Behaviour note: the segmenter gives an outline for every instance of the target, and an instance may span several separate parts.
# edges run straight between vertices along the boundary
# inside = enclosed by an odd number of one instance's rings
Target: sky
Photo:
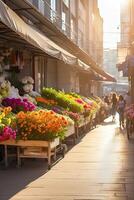
[[[117,42],[119,42],[120,38],[120,5],[122,2],[123,4],[125,0],[98,0],[101,16],[103,17],[104,23],[104,48],[108,48],[112,49],[117,47]]]

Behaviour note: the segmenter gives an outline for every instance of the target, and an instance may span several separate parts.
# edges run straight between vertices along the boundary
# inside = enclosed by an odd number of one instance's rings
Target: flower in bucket
[[[131,105],[125,109],[125,114],[127,117],[128,118],[131,120],[134,120],[134,105],[133,104]]]
[[[55,100],[57,103],[57,105],[65,109],[70,110],[70,111],[79,113],[83,112],[83,106],[77,102],[75,100],[72,96],[61,91],[58,91],[52,88],[43,88],[42,92],[42,96],[46,98],[47,99]]]
[[[3,80],[2,83],[0,81],[0,96],[3,98],[8,96],[10,88],[10,84],[9,81]]]
[[[75,122],[79,122],[80,118],[80,115],[78,113],[74,113],[70,111],[63,111],[63,114],[68,116]]]
[[[0,127],[1,131],[0,129],[0,142],[3,141],[13,139],[15,140],[16,138],[16,131],[11,128],[11,127],[6,126],[4,127]]]
[[[16,127],[15,124],[16,119],[14,114],[12,113],[11,112],[12,108],[10,107],[6,107],[4,108],[0,108],[0,141],[3,141],[11,139],[16,139],[16,130],[13,129]]]
[[[38,110],[40,111],[34,111],[25,113],[23,112],[19,112],[17,115],[17,124],[18,132],[17,136],[18,139],[29,140],[51,140],[57,137],[63,137],[64,135],[65,128],[68,126],[68,121],[62,116],[57,114],[52,111],[42,110]]]
[[[36,97],[36,100],[38,104],[45,105],[57,105],[57,102],[53,100],[44,98],[42,97]]]
[[[25,98],[24,99],[18,98],[5,98],[4,100],[3,98],[2,105],[6,106],[10,106],[11,107],[13,112],[16,113],[20,111],[32,111],[36,108],[34,104],[30,102]]]
[[[34,82],[33,78],[29,76],[26,76],[22,78],[21,81],[23,84],[34,84]]]

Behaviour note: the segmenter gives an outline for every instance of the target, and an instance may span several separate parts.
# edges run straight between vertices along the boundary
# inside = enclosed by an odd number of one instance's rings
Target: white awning
[[[12,10],[5,4],[0,0],[0,21],[10,28],[11,29],[18,34],[29,43],[34,46],[40,49],[49,55],[61,60],[63,60],[65,63],[70,64],[72,65],[77,64],[77,58],[71,54],[64,50],[64,49],[57,45],[52,41],[48,38],[42,33],[34,27],[28,24],[24,21]]]
[[[13,31],[23,39],[36,48],[41,50],[43,52],[51,56],[61,60],[65,62],[66,64],[79,66],[80,68],[81,69],[88,72],[90,71],[90,66],[86,64],[80,60],[75,56],[71,54],[56,44],[44,35],[41,31],[37,30],[34,26],[28,24],[11,9],[1,0],[0,1],[0,21],[7,27]],[[113,77],[109,74],[105,72],[100,68],[96,66],[95,68],[91,66],[91,69],[96,71],[96,72],[110,81],[115,81],[114,77]]]

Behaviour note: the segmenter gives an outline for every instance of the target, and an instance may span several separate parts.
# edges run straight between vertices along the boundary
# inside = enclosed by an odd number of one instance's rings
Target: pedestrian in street
[[[104,97],[105,109],[107,117],[109,116],[110,112],[110,103],[109,96],[107,95]]]
[[[130,92],[127,92],[124,98],[126,103],[126,107],[130,106],[131,102],[131,99]]]
[[[107,103],[108,106],[110,104],[109,97],[107,94],[104,98],[104,102]]]
[[[116,93],[113,93],[112,96],[111,102],[112,106],[111,104],[112,107],[111,111],[112,117],[112,121],[115,121],[115,117],[117,109],[117,97]]]
[[[124,115],[126,103],[122,95],[120,95],[119,98],[117,108],[117,110],[119,114],[119,119],[120,127],[123,127],[124,129]]]

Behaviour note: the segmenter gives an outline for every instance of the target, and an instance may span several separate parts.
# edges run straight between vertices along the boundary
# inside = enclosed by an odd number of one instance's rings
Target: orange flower
[[[46,104],[49,105],[47,104],[55,105],[58,103],[53,100],[46,99],[42,97],[36,97],[36,101],[42,103]]]
[[[50,134],[56,135],[61,131],[68,125],[68,121],[62,116],[57,114],[52,111],[41,110],[39,111],[34,111],[25,113],[23,112],[18,113],[17,116],[18,133],[20,134],[23,139],[28,137],[29,135],[33,133],[35,134],[39,134],[43,135],[51,133]],[[25,137],[24,135],[23,133],[25,133]]]

